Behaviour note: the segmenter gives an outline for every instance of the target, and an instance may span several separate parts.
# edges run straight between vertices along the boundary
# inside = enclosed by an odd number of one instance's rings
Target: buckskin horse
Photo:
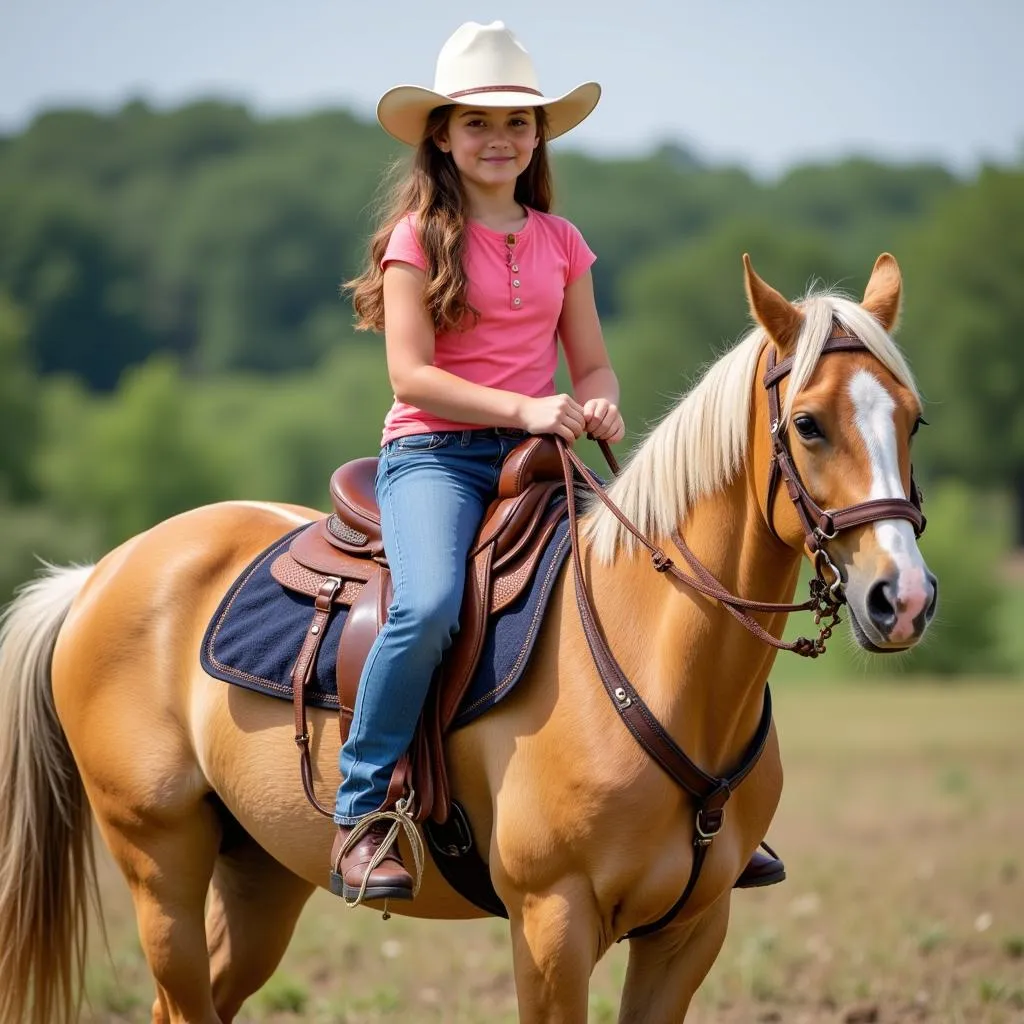
[[[767,831],[781,794],[782,772],[766,681],[779,647],[817,654],[843,601],[859,646],[871,652],[904,650],[919,642],[934,611],[937,587],[916,545],[923,522],[909,457],[922,409],[910,372],[890,335],[901,303],[901,276],[895,259],[881,255],[860,303],[826,291],[792,303],[758,277],[744,256],[746,288],[755,325],[643,439],[602,499],[580,510],[572,568],[560,573],[526,673],[507,700],[445,740],[451,788],[464,808],[510,923],[520,1019],[527,1022],[584,1022],[592,967],[614,941],[629,937],[629,960],[619,1014],[622,1022],[679,1022],[725,940],[733,882]],[[23,589],[6,613],[0,656],[0,843],[0,1021],[45,1024],[73,1019],[78,1013],[89,901],[97,897],[90,819],[129,882],[142,946],[156,984],[153,1021],[225,1024],[276,969],[307,897],[327,880],[333,825],[313,813],[297,783],[291,717],[286,705],[211,678],[201,671],[197,648],[218,603],[245,566],[282,535],[322,514],[307,508],[240,501],[203,507],[158,524],[88,567],[51,568]],[[481,916],[428,862],[418,897],[395,911],[445,920]],[[803,555],[816,565],[809,606],[826,619],[817,640],[781,641]],[[338,783],[336,738],[323,711],[311,710],[312,774],[327,791]],[[559,453],[567,472],[587,472],[564,446]]]

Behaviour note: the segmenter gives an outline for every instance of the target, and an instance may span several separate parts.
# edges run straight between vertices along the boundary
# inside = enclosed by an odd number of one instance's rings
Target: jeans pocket
[[[400,454],[406,452],[421,452],[434,450],[445,445],[447,441],[447,436],[439,433],[417,433],[403,436],[395,439],[392,444],[394,454]]]

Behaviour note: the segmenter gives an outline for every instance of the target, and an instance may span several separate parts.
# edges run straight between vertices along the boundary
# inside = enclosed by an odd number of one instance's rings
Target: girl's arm
[[[619,398],[618,380],[610,364],[596,307],[591,271],[587,270],[566,288],[558,329],[573,384],[574,395],[583,406],[586,431],[596,438],[612,442],[620,441],[626,432],[617,405]]]
[[[493,426],[517,427],[533,433],[557,433],[571,443],[584,431],[585,416],[579,403],[567,394],[540,399],[530,398],[517,393],[476,384],[433,365],[435,337],[433,324],[423,302],[425,275],[422,270],[404,262],[392,262],[384,270],[385,341],[389,376],[395,396],[401,401],[450,420]]]

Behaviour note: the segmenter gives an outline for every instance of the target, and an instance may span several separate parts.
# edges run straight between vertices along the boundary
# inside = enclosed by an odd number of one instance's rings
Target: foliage
[[[23,182],[0,191],[0,284],[29,317],[28,347],[33,364],[42,373],[71,371],[99,389],[112,387],[124,366],[139,359],[153,344],[137,316],[137,283],[119,258],[95,200],[75,187],[44,182]]]
[[[1024,347],[1021,343],[1024,313],[1024,172],[988,169],[973,186],[948,196],[938,207],[932,220],[910,240],[907,268],[907,311],[901,337],[913,357],[920,384],[934,414],[929,414],[932,425],[921,438],[926,460],[939,472],[953,474],[987,486],[1004,481],[1024,499]]]
[[[186,399],[176,365],[165,356],[126,372],[118,395],[91,401],[73,387],[53,388],[48,395],[47,424],[52,438],[40,470],[45,490],[54,507],[70,517],[81,517],[83,510],[96,525],[105,544],[112,545],[172,515],[217,498],[219,482],[219,453],[206,442],[187,413]]]
[[[741,253],[748,250],[763,274],[789,295],[800,296],[821,276],[831,283],[840,277],[840,267],[819,238],[805,231],[780,230],[762,221],[730,221],[710,235],[638,265],[623,278],[620,290],[622,311],[610,343],[623,388],[623,408],[637,427],[644,425],[664,411],[665,395],[651,394],[652,381],[660,388],[668,387],[672,397],[685,390],[718,355],[751,326],[743,282]]]
[[[355,334],[339,286],[363,261],[375,194],[398,149],[376,126],[341,110],[260,121],[241,105],[206,100],[163,112],[136,101],[109,115],[78,109],[52,110],[0,144],[0,500],[6,531],[0,585],[30,568],[24,550],[52,542],[52,558],[90,557],[168,515],[204,502],[231,497],[277,499],[324,507],[328,474],[343,459],[374,452],[390,394],[381,340]],[[1024,511],[1024,358],[1017,338],[1024,320],[1024,169],[988,169],[966,180],[932,164],[888,165],[861,158],[793,168],[777,181],[759,181],[741,167],[710,166],[679,145],[666,144],[644,156],[608,159],[554,145],[557,210],[576,222],[599,257],[593,271],[596,292],[631,434],[640,435],[719,352],[749,327],[739,257],[746,250],[763,276],[793,298],[817,280],[859,294],[879,250],[896,252],[906,280],[904,344],[922,384],[932,425],[917,444],[918,473],[929,480],[953,476],[1014,495]],[[963,619],[965,661],[992,646],[984,623]],[[944,530],[934,509],[926,545]],[[950,615],[959,583],[943,585]],[[960,564],[942,573],[955,581]]]
[[[32,465],[38,438],[38,408],[39,382],[31,372],[24,350],[27,327],[24,314],[0,291],[0,497],[23,501],[31,497],[34,491]]]
[[[94,524],[88,521],[63,515],[50,506],[35,504],[7,504],[0,501],[0,535],[3,539],[0,549],[0,607],[9,602],[17,586],[33,577],[44,562],[63,564],[74,562],[85,564],[96,560],[105,550]]]

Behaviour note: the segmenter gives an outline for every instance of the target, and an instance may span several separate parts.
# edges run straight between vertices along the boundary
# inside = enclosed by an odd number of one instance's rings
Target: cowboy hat
[[[495,21],[487,25],[465,22],[446,41],[438,56],[433,90],[411,85],[401,85],[388,90],[377,105],[377,118],[386,132],[403,143],[418,145],[422,139],[429,112],[439,106],[457,103],[499,108],[544,106],[547,116],[549,139],[563,134],[584,120],[597,104],[602,90],[597,82],[588,82],[559,97],[546,97],[539,88],[536,74],[529,54],[503,22]]]

